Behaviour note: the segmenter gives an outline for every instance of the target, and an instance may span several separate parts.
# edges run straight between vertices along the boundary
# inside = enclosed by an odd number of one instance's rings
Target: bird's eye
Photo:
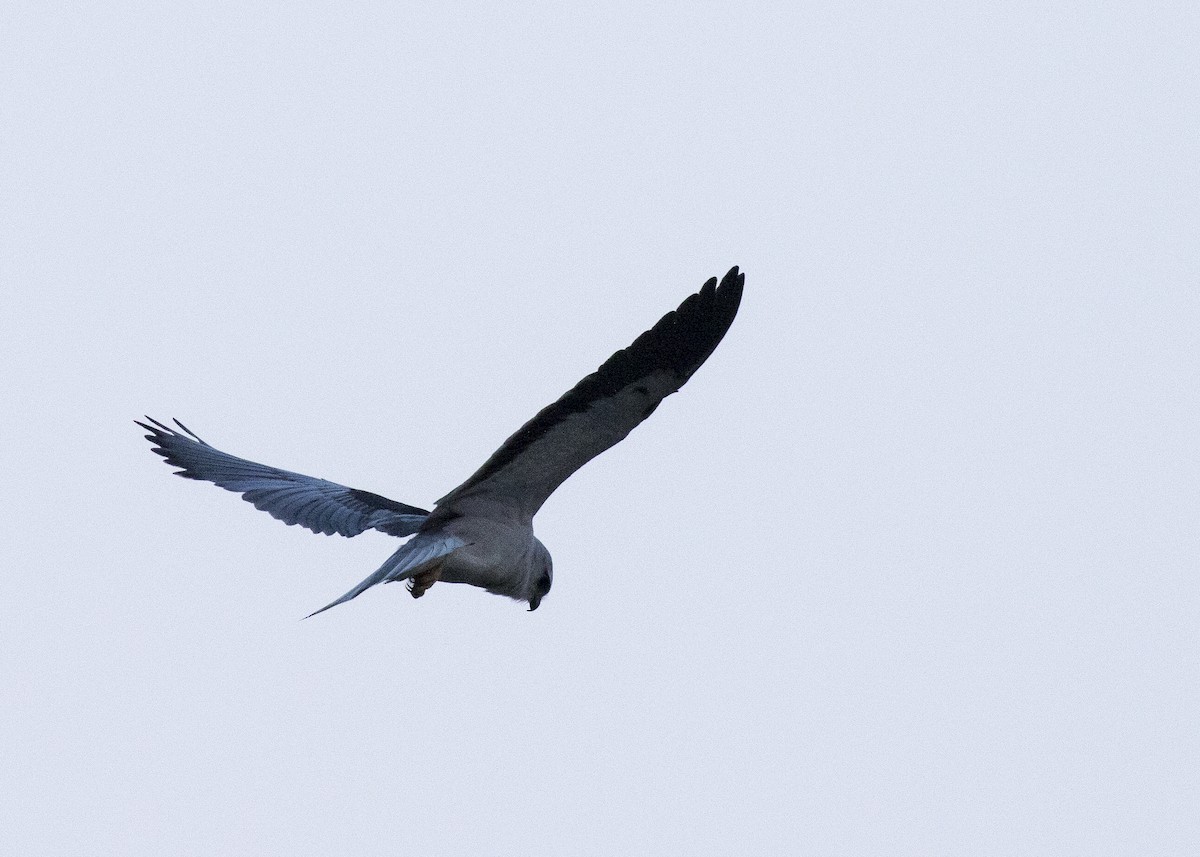
[[[538,590],[544,594],[551,588],[551,580],[550,576],[547,572],[543,572],[538,581]]]

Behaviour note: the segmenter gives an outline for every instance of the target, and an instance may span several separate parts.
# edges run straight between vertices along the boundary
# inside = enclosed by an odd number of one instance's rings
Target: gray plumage
[[[214,449],[176,420],[177,430],[150,418],[143,424],[154,450],[186,478],[209,481],[236,493],[279,520],[321,533],[354,536],[370,528],[399,537],[413,535],[376,572],[316,614],[351,599],[378,583],[406,580],[415,598],[438,581],[465,583],[525,602],[535,611],[552,585],[553,573],[550,553],[533,534],[532,519],[545,500],[565,479],[597,455],[623,439],[669,395],[679,390],[714,350],[733,321],[739,306],[745,276],[734,266],[719,283],[712,277],[700,290],[519,429],[470,478],[438,501],[432,512],[357,489],[248,461]]]

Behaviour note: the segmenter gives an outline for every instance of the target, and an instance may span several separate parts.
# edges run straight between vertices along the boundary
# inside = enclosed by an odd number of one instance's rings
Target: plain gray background
[[[1200,16],[1195,3],[277,4],[205,3],[8,3],[0,19],[3,565],[0,634],[3,841],[18,854],[1040,855],[1181,854],[1200,852],[1200,534],[1197,324],[1200,319]],[[707,366],[625,442],[585,468],[550,500],[535,524],[556,558],[556,586],[538,613],[470,588],[438,585],[420,602],[389,586],[309,622],[297,621],[371,572],[397,543],[374,532],[348,541],[285,527],[224,491],[171,477],[130,419],[178,416],[220,449],[426,505],[473,471],[509,433],[709,278],[735,263],[748,273],[741,315]]]

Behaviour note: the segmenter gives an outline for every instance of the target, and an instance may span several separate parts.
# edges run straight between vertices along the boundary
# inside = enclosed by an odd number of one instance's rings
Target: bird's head
[[[549,552],[540,542],[536,542],[536,549],[532,566],[533,574],[529,584],[528,600],[530,613],[538,608],[543,598],[551,589],[553,576],[553,564]]]

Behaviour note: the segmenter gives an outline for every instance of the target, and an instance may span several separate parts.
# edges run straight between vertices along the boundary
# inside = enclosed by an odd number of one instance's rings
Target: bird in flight
[[[410,537],[369,577],[310,617],[350,600],[376,584],[405,580],[413,597],[421,597],[435,582],[465,583],[524,602],[534,611],[553,585],[551,554],[533,534],[532,519],[550,494],[581,466],[623,439],[656,409],[665,397],[679,390],[714,350],[734,320],[741,298],[745,276],[734,266],[718,284],[715,276],[626,348],[615,353],[601,367],[523,425],[476,472],[427,511],[373,493],[238,458],[210,446],[176,419],[175,429],[147,416],[148,423],[138,422],[157,453],[183,477],[210,482],[231,491],[289,525],[297,524],[318,533],[354,536],[371,528],[396,537]]]

